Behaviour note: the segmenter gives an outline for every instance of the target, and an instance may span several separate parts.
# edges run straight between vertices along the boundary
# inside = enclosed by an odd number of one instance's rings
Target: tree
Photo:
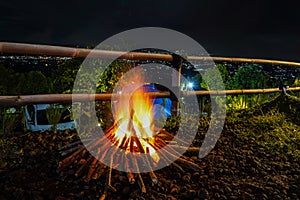
[[[21,81],[25,81],[22,83],[23,82],[19,82],[18,86],[20,87],[22,86],[21,90],[21,94],[29,95],[30,94],[46,94],[51,92],[52,85],[51,84],[48,78],[43,75],[42,72],[38,71],[31,71],[25,74],[25,80],[19,80]],[[16,90],[20,90],[20,88],[15,88]],[[19,78],[24,76],[22,76],[20,74]]]
[[[266,84],[268,80],[268,77],[263,73],[262,68],[257,65],[247,65],[240,67],[233,77],[227,82],[227,88],[232,89],[258,89],[265,88]],[[235,96],[228,96],[227,99],[228,104],[227,105],[232,109],[239,109],[251,107],[251,106],[259,104],[265,100],[262,95],[239,95]]]
[[[249,65],[249,64],[239,68],[238,70],[229,82],[227,83],[227,87],[230,89],[256,89],[265,88],[268,78],[264,73],[263,74],[262,68],[257,65]]]
[[[9,94],[9,92],[11,89],[12,84],[11,83],[12,79],[13,71],[9,69],[2,65],[0,65],[0,72],[1,70],[0,77],[0,95],[5,95]]]
[[[217,64],[216,67],[207,69],[204,74],[204,76],[205,78],[202,77],[201,83],[201,87],[207,89],[207,90],[211,90],[215,88],[219,89],[220,87],[221,89],[223,84],[225,88],[226,87],[226,83],[230,80],[230,77],[227,69],[225,65],[219,64]],[[222,79],[222,80],[215,74],[219,73]]]
[[[106,92],[113,92],[114,87],[118,82],[121,77],[129,70],[133,67],[133,64],[127,61],[121,60],[115,60],[110,66],[105,69],[105,70],[101,75],[101,77],[98,84],[97,85],[97,92],[103,93]]]
[[[83,60],[82,58],[73,58],[69,60],[58,66],[58,69],[57,69],[53,72],[51,76],[51,80],[53,85],[53,91],[51,92],[58,93],[72,93],[72,91],[75,79],[78,71],[80,67]]]
[[[201,87],[206,89],[209,90],[223,90],[226,84],[225,83],[229,78],[229,74],[225,65],[219,64],[218,63],[215,67],[209,68],[206,70],[204,74],[201,78]],[[222,96],[211,96],[210,99],[211,102],[215,102],[218,107],[221,108],[226,104],[226,99]],[[204,105],[203,100],[199,100],[201,101],[201,109],[203,112],[204,108]]]

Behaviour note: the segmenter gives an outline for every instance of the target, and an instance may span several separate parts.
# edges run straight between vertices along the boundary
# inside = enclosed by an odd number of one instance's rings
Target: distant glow
[[[192,88],[193,87],[193,83],[191,82],[189,82],[188,85],[189,88]]]

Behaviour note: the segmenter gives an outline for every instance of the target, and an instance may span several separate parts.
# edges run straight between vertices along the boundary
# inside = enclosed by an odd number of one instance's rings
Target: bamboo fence
[[[105,94],[53,94],[31,95],[9,96],[0,96],[0,105],[11,106],[17,106],[31,104],[57,103],[68,103],[77,102],[100,101],[110,101],[113,97],[117,98],[119,94],[114,94],[109,93]],[[201,96],[216,95],[235,95],[246,94],[244,95],[253,94],[261,94],[281,92],[278,88],[271,88],[267,89],[257,89],[235,90],[222,90],[200,91],[185,91],[181,92],[183,97],[193,95]],[[159,97],[164,98],[171,97],[170,92],[150,92],[146,94],[151,98]],[[295,87],[287,89],[287,91],[300,91],[300,87]]]
[[[172,61],[174,56],[167,54],[153,53],[131,52],[128,53],[120,51],[96,50],[58,46],[47,45],[33,44],[20,43],[0,42],[0,53],[14,54],[33,55],[52,56],[65,57],[84,58],[89,55],[89,57],[108,58],[113,58],[117,57],[121,59],[136,60],[153,60]],[[189,61],[199,61],[212,60],[222,62],[232,62],[255,63],[264,64],[281,65],[297,67],[300,67],[300,63],[296,62],[285,61],[264,59],[246,58],[215,57],[213,56],[209,57],[205,56],[204,57],[198,56],[188,56],[185,58]]]
[[[134,52],[127,53],[120,51],[96,50],[77,48],[58,46],[32,44],[18,43],[0,42],[0,53],[12,54],[33,55],[52,56],[65,57],[84,58],[88,56],[96,58],[106,58],[110,59],[117,57],[121,59],[136,60],[154,60],[173,61],[173,56],[168,54]],[[109,101],[115,94],[47,94],[43,95],[30,95],[8,96],[0,96],[0,105],[22,105],[31,104],[54,103],[71,103],[72,101]],[[186,60],[192,61],[203,60],[201,61],[210,60],[228,62],[233,62],[256,63],[265,64],[282,65],[296,67],[300,67],[300,63],[294,62],[262,59],[246,58],[213,57],[187,56]],[[181,92],[181,95],[195,95],[199,96],[216,95],[224,95],[253,94],[271,93],[280,92],[279,88],[271,88],[267,89],[256,89],[234,90],[222,90],[200,91],[187,91]],[[152,92],[148,95],[152,98],[157,97],[169,97],[172,95],[168,92]],[[287,90],[288,91],[300,91],[300,87],[294,87]]]
[[[77,102],[99,101],[109,101],[113,98],[118,98],[119,94],[106,93],[103,93],[99,94],[52,94],[30,95],[8,96],[0,96],[0,105],[13,105],[17,106],[18,105],[36,104],[53,103],[72,103],[72,101]],[[150,98],[154,98],[158,96],[164,98],[169,97],[171,93],[167,92],[150,92],[145,94],[150,96]]]

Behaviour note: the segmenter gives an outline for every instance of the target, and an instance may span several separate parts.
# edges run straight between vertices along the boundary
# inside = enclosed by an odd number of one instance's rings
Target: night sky
[[[297,4],[287,1],[269,1],[215,0],[196,0],[186,1],[182,0],[162,1],[125,0],[105,1],[68,1],[59,0],[43,1],[31,1],[1,0],[0,5],[0,41],[47,44],[54,45],[79,46],[96,45],[113,35],[126,30],[134,28],[152,26],[173,29],[181,32],[193,38],[199,43],[213,56],[248,57],[300,61],[300,14]]]

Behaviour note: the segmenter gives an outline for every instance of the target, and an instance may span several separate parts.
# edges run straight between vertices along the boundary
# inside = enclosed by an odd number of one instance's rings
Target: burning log
[[[105,139],[101,138],[91,143],[88,143],[87,147],[84,147],[83,144],[78,141],[67,145],[61,148],[61,154],[64,156],[69,154],[73,151],[71,155],[59,162],[59,171],[64,171],[73,164],[88,153],[87,149],[92,150],[98,147],[96,157],[90,155],[74,174],[78,177],[83,175],[85,171],[88,171],[84,181],[89,181],[92,179],[96,179],[100,177],[108,170],[108,188],[114,191],[116,191],[111,182],[112,170],[114,159],[119,160],[125,159],[128,181],[130,184],[134,184],[136,181],[134,173],[130,172],[134,168],[138,170],[137,159],[133,158],[134,163],[128,164],[129,159],[125,153],[127,151],[138,152],[146,154],[146,159],[140,159],[149,169],[154,169],[154,159],[150,156],[149,147],[144,147],[139,138],[133,136],[129,137],[124,137],[119,144],[119,148],[123,151],[124,155],[118,154],[118,157],[114,158],[115,152],[117,151],[118,147],[113,148],[109,150],[109,144],[104,144],[106,138],[114,141],[112,134],[116,127],[116,125],[114,125],[105,132]],[[187,152],[194,152],[198,153],[200,149],[199,147],[191,147],[187,148],[183,146],[175,145],[169,145],[161,138],[158,136],[168,136],[168,139],[180,141],[177,137],[163,130],[162,133],[157,133],[154,137],[154,144],[150,143],[150,146],[154,148],[156,151],[161,150],[159,156],[162,162],[171,163],[170,159],[174,159],[181,155],[177,150],[182,150],[187,149]],[[171,164],[179,170],[179,171],[184,172],[183,168],[179,165],[198,171],[202,169],[198,165],[188,160],[183,155]],[[103,159],[110,154],[111,166],[108,168],[102,163],[99,160]],[[159,180],[153,170],[150,170],[149,176],[154,184],[157,184]],[[146,190],[141,176],[137,173],[140,186],[142,191]],[[100,151],[99,145],[104,147],[105,151]],[[130,146],[126,151],[126,147]]]

